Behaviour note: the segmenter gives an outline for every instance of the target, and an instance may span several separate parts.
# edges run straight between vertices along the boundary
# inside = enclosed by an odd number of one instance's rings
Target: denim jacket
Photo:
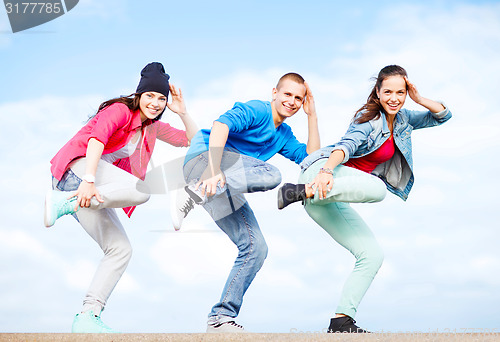
[[[429,111],[414,111],[402,109],[397,113],[394,124],[393,133],[396,149],[393,158],[377,166],[372,173],[382,179],[390,191],[404,200],[406,200],[414,182],[412,153],[411,134],[414,129],[418,129],[437,126],[449,120],[452,115],[448,108],[443,104],[446,109],[438,113],[433,113]],[[358,125],[352,121],[346,133],[338,143],[317,150],[304,159],[300,165],[303,172],[318,159],[328,158],[333,150],[341,150],[345,153],[344,163],[351,158],[359,158],[375,151],[390,137],[390,132],[385,115],[382,112],[379,118]]]

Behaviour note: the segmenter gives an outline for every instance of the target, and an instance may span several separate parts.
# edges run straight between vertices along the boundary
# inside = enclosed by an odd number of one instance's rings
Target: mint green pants
[[[357,203],[367,203],[378,202],[384,199],[386,192],[386,187],[382,180],[372,175],[340,164],[334,171],[334,183],[332,189],[324,200],[319,200],[318,195],[306,201],[305,210],[313,220],[317,223],[337,242],[353,254],[356,260],[353,270],[344,285],[336,313],[348,315],[354,319],[359,304],[372,282],[383,262],[383,253],[370,229],[356,211],[346,202]],[[326,163],[327,159],[320,159],[302,172],[299,178],[299,183],[306,184],[313,180],[322,166]]]

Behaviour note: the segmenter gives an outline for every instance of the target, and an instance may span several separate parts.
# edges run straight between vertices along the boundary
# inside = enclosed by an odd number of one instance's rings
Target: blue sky
[[[209,127],[213,119],[239,101],[269,98],[278,77],[291,70],[303,74],[315,94],[323,146],[340,139],[354,111],[362,105],[372,85],[369,79],[387,64],[402,64],[423,96],[444,101],[453,112],[453,119],[441,127],[413,132],[415,185],[407,203],[389,194],[382,203],[354,205],[372,229],[385,252],[385,262],[360,306],[356,319],[362,327],[375,331],[441,331],[471,328],[500,329],[500,255],[498,251],[498,150],[500,146],[497,86],[500,75],[500,1],[347,2],[259,1],[110,1],[83,0],[68,14],[35,28],[12,35],[5,10],[0,9],[0,72],[2,83],[0,114],[5,127],[0,139],[0,183],[4,193],[0,210],[0,332],[68,332],[100,257],[100,250],[71,217],[61,218],[51,230],[43,227],[43,197],[50,184],[49,161],[105,99],[134,92],[142,66],[154,60],[164,63],[173,83],[182,88],[189,111],[201,127]],[[169,223],[169,196],[159,194],[137,210],[132,219],[120,216],[134,248],[133,259],[109,301],[102,319],[114,328],[124,332],[203,332],[210,307],[216,302],[237,251],[200,207],[188,218],[182,232],[174,232]],[[324,233],[299,206],[282,211],[275,210],[276,190],[248,196],[270,248],[268,259],[247,293],[239,320],[250,332],[322,331],[334,313],[340,290],[354,263],[352,256]],[[281,169],[284,181],[296,181],[299,167],[277,155],[269,161]],[[157,165],[182,156],[187,150],[159,145],[152,160]],[[301,141],[307,138],[305,115],[302,111],[288,121]],[[162,119],[180,127],[174,113]],[[406,108],[420,108],[408,99]]]

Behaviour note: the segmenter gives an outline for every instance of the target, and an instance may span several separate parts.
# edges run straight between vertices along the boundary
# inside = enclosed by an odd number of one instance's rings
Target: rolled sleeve
[[[349,151],[347,147],[341,144],[337,144],[339,145],[335,145],[333,150],[332,151],[332,152],[336,150],[340,150],[344,152],[344,158],[341,163],[343,164],[347,162],[349,160],[350,156]]]
[[[445,108],[444,110],[438,113],[432,113],[433,116],[437,119],[442,119],[446,117],[446,116],[450,114],[451,117],[451,114],[448,107],[447,107],[445,103],[441,101],[436,101],[439,103]]]

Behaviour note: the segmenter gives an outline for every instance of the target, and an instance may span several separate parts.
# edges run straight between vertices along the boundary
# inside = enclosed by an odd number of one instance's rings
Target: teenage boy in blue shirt
[[[214,123],[211,130],[200,130],[191,141],[191,146],[186,156],[183,170],[186,181],[190,185],[185,188],[190,196],[185,204],[178,209],[186,215],[193,207],[193,202],[201,204],[219,226],[238,247],[239,253],[225,285],[219,302],[213,306],[208,319],[207,332],[245,332],[242,326],[234,322],[241,308],[244,294],[262,265],[267,255],[267,246],[253,212],[245,198],[244,193],[271,190],[281,183],[281,175],[278,169],[265,162],[277,153],[282,155],[298,164],[309,154],[320,148],[320,143],[314,99],[308,85],[301,76],[295,73],[289,73],[281,77],[277,86],[272,90],[272,102],[255,100],[244,103],[235,103],[234,107],[219,117]],[[308,118],[308,144],[300,143],[294,136],[291,129],[284,121],[295,114],[302,106]]]

